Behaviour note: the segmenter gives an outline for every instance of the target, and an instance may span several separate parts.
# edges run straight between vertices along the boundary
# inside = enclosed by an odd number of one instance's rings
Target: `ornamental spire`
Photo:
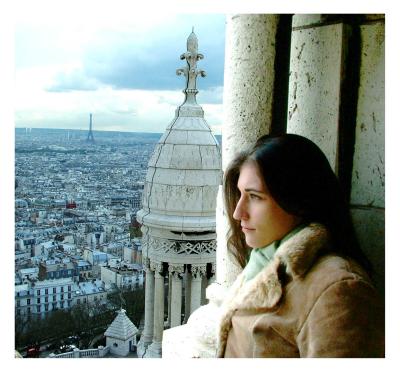
[[[197,37],[194,32],[194,27],[192,27],[192,31],[187,40],[187,52],[183,53],[180,57],[181,61],[182,60],[186,59],[187,66],[177,69],[176,72],[177,75],[184,75],[186,79],[186,87],[183,91],[185,98],[184,102],[181,106],[188,105],[198,105],[195,97],[198,92],[196,88],[196,83],[197,75],[206,76],[205,70],[197,69],[197,61],[204,58],[203,54],[198,53],[198,41]]]

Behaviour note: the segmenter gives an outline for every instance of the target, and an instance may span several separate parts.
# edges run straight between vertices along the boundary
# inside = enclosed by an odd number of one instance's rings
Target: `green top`
[[[262,248],[255,248],[251,250],[250,256],[247,264],[244,269],[244,274],[247,281],[255,277],[273,258],[275,253],[279,246],[290,238],[305,227],[307,225],[301,224],[296,227],[287,234],[280,240],[277,240],[271,243],[267,246]]]

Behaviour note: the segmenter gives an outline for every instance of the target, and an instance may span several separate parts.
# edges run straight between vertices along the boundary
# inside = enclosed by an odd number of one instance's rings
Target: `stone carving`
[[[168,267],[168,272],[169,270],[170,275],[172,275],[174,279],[181,279],[181,276],[184,272],[184,265],[182,264],[172,264],[170,263]]]
[[[197,68],[197,62],[205,57],[200,53],[198,53],[198,41],[193,29],[187,41],[187,52],[183,53],[180,57],[181,60],[187,59],[186,60],[188,66],[183,67],[176,70],[176,75],[184,75],[186,79],[186,86],[187,88],[183,91],[186,96],[185,103],[193,104],[197,105],[196,101],[195,96],[198,92],[196,88],[196,79],[198,75],[205,77],[206,75],[205,71]]]
[[[191,267],[191,271],[192,277],[196,278],[196,279],[200,277],[201,276],[205,276],[206,274],[206,264],[196,265],[197,264],[192,264]]]
[[[163,272],[163,266],[161,262],[159,262],[151,261],[150,264],[150,268],[151,270],[156,272],[160,274]]]
[[[171,273],[172,272],[176,272],[181,274],[184,273],[184,265],[182,264],[172,264],[170,263],[168,267],[168,271]]]
[[[156,252],[160,251],[164,253],[185,254],[195,254],[214,253],[216,250],[216,240],[204,241],[180,241],[167,239],[148,236],[148,241],[146,242],[151,249]]]
[[[146,271],[151,270],[150,267],[150,259],[147,257],[143,257],[142,260],[143,265]]]

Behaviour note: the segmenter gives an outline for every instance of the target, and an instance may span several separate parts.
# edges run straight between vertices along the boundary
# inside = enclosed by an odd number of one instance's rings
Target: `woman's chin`
[[[258,247],[257,243],[250,239],[246,239],[246,243],[249,247],[253,249]]]

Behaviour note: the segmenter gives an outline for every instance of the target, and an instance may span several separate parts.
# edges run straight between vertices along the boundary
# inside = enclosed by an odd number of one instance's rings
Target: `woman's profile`
[[[384,357],[384,314],[380,299],[370,279],[371,265],[360,248],[354,230],[347,202],[339,183],[324,154],[312,141],[294,134],[262,136],[251,149],[236,156],[225,171],[224,182],[225,212],[229,221],[228,248],[243,269],[231,288],[222,305],[222,315],[219,327],[217,357]]]

